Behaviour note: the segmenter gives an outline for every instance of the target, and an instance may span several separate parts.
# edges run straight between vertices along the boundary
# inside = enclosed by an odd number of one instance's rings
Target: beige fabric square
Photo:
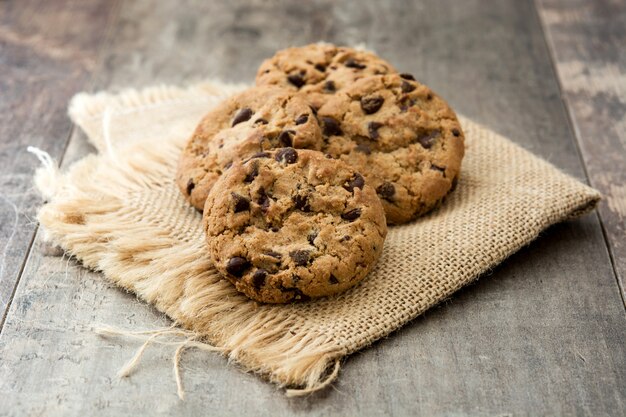
[[[466,134],[467,149],[459,185],[439,210],[410,224],[390,228],[383,254],[375,270],[358,286],[341,295],[316,301],[289,305],[261,305],[244,297],[216,272],[207,255],[200,214],[184,201],[173,181],[178,154],[201,117],[217,102],[243,87],[206,83],[185,89],[164,86],[112,94],[80,94],[71,101],[70,117],[82,128],[99,152],[86,157],[61,174],[52,165],[38,173],[37,184],[49,201],[39,211],[39,219],[49,239],[110,280],[157,307],[195,337],[218,348],[246,370],[254,371],[281,385],[302,389],[288,393],[300,394],[324,387],[338,375],[339,360],[392,332],[463,287],[537,237],[541,231],[552,224],[586,213],[596,205],[600,194],[500,136],[468,119],[460,118]]]

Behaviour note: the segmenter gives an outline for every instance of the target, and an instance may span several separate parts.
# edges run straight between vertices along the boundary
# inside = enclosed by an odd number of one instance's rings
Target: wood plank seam
[[[113,33],[114,22],[119,18],[121,3],[116,0],[113,10],[109,16],[105,25],[105,29],[100,48],[95,61],[95,65],[92,66],[88,81],[85,82],[83,87],[90,89],[94,87],[97,73],[97,69],[101,67],[105,54],[106,48],[112,37]],[[33,229],[29,244],[25,253],[9,298],[4,309],[0,323],[0,337],[1,335],[14,298],[20,283],[26,265],[32,254],[33,246],[39,231],[38,223]],[[66,136],[62,153],[57,164],[58,168],[62,167],[70,142],[71,138],[75,131],[76,125],[72,123]]]
[[[585,160],[582,152],[579,135],[575,127],[574,120],[574,114],[568,99],[564,93],[564,89],[556,63],[556,57],[553,45],[549,42],[547,29],[543,20],[539,12],[538,0],[533,0],[534,13],[542,32],[542,37],[549,54],[551,68],[559,91],[559,95],[568,124],[568,128],[573,138],[573,142],[584,173],[587,185],[594,186],[591,180]],[[621,284],[612,248],[609,241],[605,224],[599,211],[595,209],[595,215],[597,216],[615,280],[616,280],[623,306],[626,312],[626,299],[624,295],[625,291]]]
[[[8,315],[15,295],[23,274],[26,265],[31,255],[35,241],[39,231],[39,224],[35,224],[30,241],[22,262],[20,266],[18,274],[10,296],[5,307],[4,312],[0,321],[0,336],[1,336],[5,321]],[[59,168],[61,166],[70,141],[70,139],[76,127],[73,123],[69,130],[62,154],[57,164]]]
[[[2,317],[0,321],[0,337],[2,334],[2,330],[12,303],[12,301],[16,293],[19,282],[24,270],[31,252],[32,248],[39,226],[37,225],[34,229],[29,243],[28,248],[22,261],[19,269],[18,276],[12,290],[11,295],[8,300],[5,307]]]

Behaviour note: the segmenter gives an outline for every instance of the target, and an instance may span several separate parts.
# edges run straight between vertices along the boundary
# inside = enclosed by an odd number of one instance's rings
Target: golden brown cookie
[[[272,57],[262,63],[257,73],[256,85],[275,85],[305,94],[310,103],[317,109],[324,104],[327,99],[359,79],[367,76],[384,74],[396,72],[393,66],[373,53],[348,47],[339,47],[329,44],[319,43],[285,49],[278,52]]]
[[[255,300],[270,303],[280,303],[330,295],[344,291],[360,282],[373,267],[380,256],[387,230],[383,208],[375,191],[359,173],[341,161],[327,158],[321,152],[283,148],[259,154],[245,162],[234,162],[215,184],[206,202],[203,218],[210,255],[216,267],[240,291]]]
[[[454,185],[458,177],[464,152],[464,136],[459,122],[454,112],[447,103],[426,86],[419,83],[410,74],[392,74],[364,78],[354,83],[332,97],[317,112],[325,141],[322,151],[349,164],[364,175],[369,185],[375,188],[382,201],[389,224],[401,224],[412,220],[426,213],[438,205]]]
[[[260,86],[251,88],[226,100],[208,113],[199,124],[181,155],[176,176],[177,183],[183,195],[197,209],[202,210],[209,191],[222,172],[235,161],[269,149],[287,146],[298,148],[321,149],[321,132],[317,121],[308,103],[293,92],[287,91],[274,86]]]

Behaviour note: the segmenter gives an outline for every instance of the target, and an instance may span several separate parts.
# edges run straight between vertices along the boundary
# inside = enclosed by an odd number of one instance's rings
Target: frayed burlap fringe
[[[462,119],[468,147],[459,185],[441,208],[416,222],[390,229],[381,260],[374,271],[359,286],[339,296],[311,302],[288,305],[262,305],[247,299],[221,278],[206,255],[200,215],[183,200],[172,180],[180,149],[205,111],[241,87],[210,82],[188,88],[159,87],[116,94],[76,95],[70,106],[70,116],[87,134],[100,153],[83,158],[62,175],[45,155],[33,150],[45,165],[36,175],[36,184],[49,201],[39,210],[39,218],[48,238],[88,266],[167,314],[180,328],[144,334],[145,343],[122,371],[125,376],[133,370],[145,349],[161,336],[181,336],[173,360],[179,395],[184,396],[177,364],[184,349],[192,346],[222,353],[246,369],[262,375],[281,386],[291,387],[287,395],[303,395],[328,386],[338,375],[341,359],[392,332],[478,277],[529,242],[550,225],[592,210],[599,198],[598,193],[498,135],[466,119]],[[129,332],[109,330],[108,335],[125,335]]]
[[[184,400],[185,396],[180,371],[180,359],[185,349],[194,348],[210,352],[223,352],[224,349],[216,347],[206,343],[198,342],[199,335],[193,332],[177,328],[175,324],[167,328],[143,331],[126,331],[114,328],[110,326],[102,326],[94,329],[95,333],[103,337],[114,337],[119,336],[136,338],[144,342],[134,355],[118,372],[118,377],[123,378],[130,376],[138,365],[145,351],[150,344],[174,345],[176,348],[173,359],[174,366],[173,367],[175,380],[177,387],[177,393],[180,399]],[[168,340],[172,338],[183,337],[184,341]],[[167,341],[159,340],[163,337],[168,337]]]

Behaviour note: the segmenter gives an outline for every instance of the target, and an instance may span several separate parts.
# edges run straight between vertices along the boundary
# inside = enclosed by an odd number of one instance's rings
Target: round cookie
[[[321,149],[321,131],[313,111],[305,100],[296,94],[274,86],[258,86],[249,89],[224,101],[208,113],[199,124],[180,157],[176,177],[177,183],[182,193],[193,206],[202,211],[207,196],[212,186],[222,173],[226,169],[235,161],[265,150],[287,146],[298,148]]]
[[[256,85],[275,85],[306,94],[308,100],[315,108],[319,108],[329,97],[345,88],[357,80],[367,76],[384,74],[397,72],[393,66],[373,53],[346,47],[339,47],[329,44],[318,43],[299,47],[288,48],[280,51],[262,63],[257,73],[256,80]]]
[[[279,303],[337,294],[355,285],[365,277],[380,256],[387,230],[383,208],[375,191],[355,170],[340,161],[327,158],[320,152],[290,148],[282,148],[261,154],[246,161],[235,162],[216,183],[206,202],[203,218],[210,255],[216,267],[239,291],[260,302]]]
[[[358,81],[337,94],[317,111],[324,138],[322,151],[349,164],[364,175],[370,185],[375,188],[383,203],[388,224],[400,224],[413,220],[437,206],[456,183],[464,153],[464,135],[457,117],[447,103],[426,86],[419,83],[410,74],[392,74],[381,76],[371,76]]]

